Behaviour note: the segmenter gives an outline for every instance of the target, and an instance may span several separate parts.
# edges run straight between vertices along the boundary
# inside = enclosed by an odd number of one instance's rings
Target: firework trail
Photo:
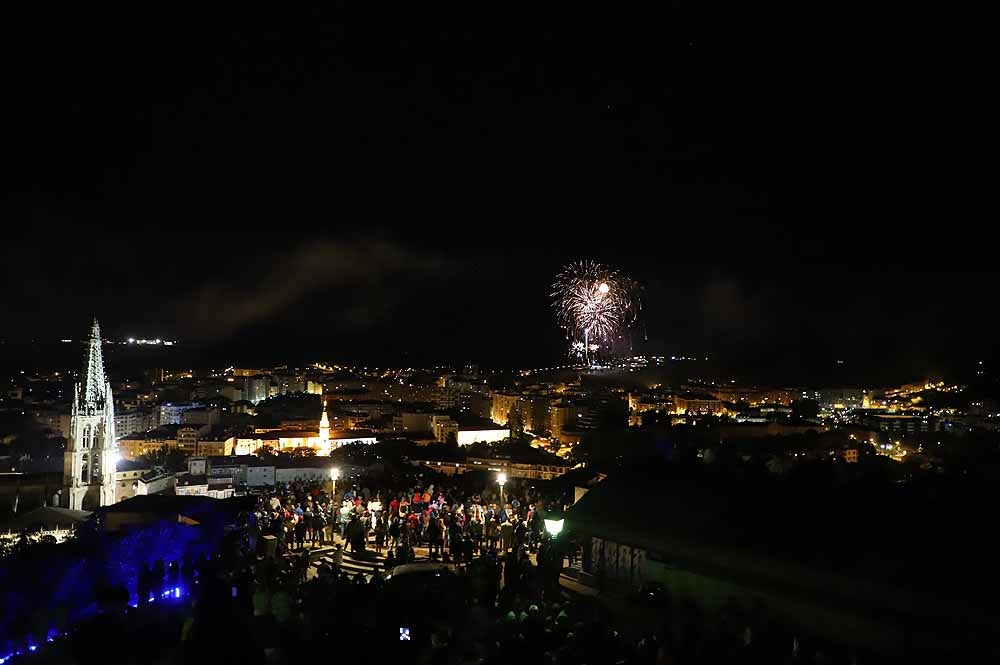
[[[572,352],[584,359],[589,364],[590,353],[599,350],[602,344],[610,344],[618,333],[632,325],[637,317],[637,306],[632,296],[638,292],[638,284],[622,275],[616,270],[593,261],[581,261],[567,265],[559,273],[553,286],[551,295],[559,324],[566,331]]]

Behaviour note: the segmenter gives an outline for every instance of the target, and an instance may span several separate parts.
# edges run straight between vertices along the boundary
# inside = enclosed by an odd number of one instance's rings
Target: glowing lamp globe
[[[553,538],[559,535],[563,529],[564,519],[560,518],[545,518],[544,523],[546,532]]]
[[[504,486],[507,480],[507,476],[506,473],[498,473],[497,477],[497,481],[500,486]]]
[[[338,480],[340,476],[340,469],[338,468],[331,468],[330,471],[330,479],[334,481]]]

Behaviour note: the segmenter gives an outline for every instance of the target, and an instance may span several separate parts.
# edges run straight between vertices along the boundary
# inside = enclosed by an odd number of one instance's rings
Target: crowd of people
[[[256,511],[248,519],[242,546],[242,566],[232,579],[251,583],[236,594],[247,603],[262,650],[278,649],[291,662],[307,655],[310,643],[341,640],[351,635],[369,648],[357,657],[362,663],[381,651],[378,645],[386,642],[377,633],[381,602],[407,602],[390,594],[385,577],[399,563],[420,559],[454,563],[466,592],[450,598],[451,606],[425,609],[443,618],[412,652],[415,662],[512,662],[516,660],[541,663],[622,662],[630,650],[616,632],[607,630],[609,619],[599,604],[573,601],[559,589],[558,578],[545,571],[546,551],[553,548],[543,529],[546,506],[562,508],[560,496],[545,497],[528,486],[504,494],[484,492],[464,494],[459,487],[438,485],[376,490],[361,483],[349,486],[332,501],[322,483],[295,483],[262,496]],[[308,550],[324,545],[343,546],[353,554],[384,554],[368,575],[338,569],[336,557],[327,557],[311,576],[299,562],[309,562]],[[268,558],[265,535],[275,537],[277,556]],[[643,642],[643,653],[653,657],[652,642]]]
[[[527,486],[521,494],[507,494],[501,502],[495,494],[463,494],[457,486],[445,487],[433,485],[391,490],[377,490],[364,485],[350,486],[336,498],[329,496],[322,483],[295,483],[263,498],[255,517],[261,533],[275,536],[278,554],[341,543],[348,552],[363,553],[371,545],[377,555],[386,552],[395,559],[411,557],[415,547],[426,548],[432,558],[448,557],[457,562],[468,561],[486,551],[506,553],[526,548],[533,554],[545,539],[544,522],[547,507],[554,505],[562,510],[562,497],[544,497]]]
[[[341,495],[329,497],[322,484],[300,483],[263,495],[256,510],[248,517],[227,583],[233,586],[237,605],[247,614],[257,652],[280,654],[286,663],[309,658],[314,649],[326,645],[355,654],[351,661],[376,663],[401,654],[414,663],[563,663],[850,662],[845,654],[826,654],[827,660],[812,660],[816,652],[762,619],[752,619],[734,613],[711,625],[692,603],[653,610],[660,620],[658,628],[626,639],[615,629],[610,611],[597,599],[568,594],[559,585],[558,570],[574,547],[555,548],[541,525],[547,505],[561,508],[559,496],[545,497],[526,486],[499,499],[497,492],[463,493],[459,487],[434,485],[396,489],[372,489],[362,483],[347,486]],[[408,652],[378,629],[386,608],[422,601],[394,596],[386,577],[396,564],[412,560],[416,549],[426,550],[425,558],[455,563],[466,591],[445,601],[416,608],[419,613],[439,618],[423,641]],[[346,544],[352,553],[365,554],[372,542],[387,553],[373,572],[350,574],[325,558],[314,574],[308,574],[299,563],[309,561],[307,545]],[[275,557],[267,557],[264,536],[272,536],[281,544]],[[551,551],[559,551],[555,575],[545,567]],[[200,649],[199,630],[193,630],[186,648]]]
[[[707,618],[690,602],[647,610],[655,625],[638,630],[597,598],[569,593],[559,585],[558,570],[573,547],[556,548],[539,523],[549,507],[561,508],[562,496],[542,496],[529,486],[508,489],[503,499],[483,488],[477,493],[438,481],[417,487],[373,488],[362,482],[347,484],[333,497],[322,483],[294,483],[260,495],[255,507],[241,514],[216,556],[155,563],[139,570],[140,606],[127,609],[119,592],[105,595],[105,613],[93,625],[77,631],[73,643],[78,662],[196,662],[295,663],[315,659],[319,653],[343,657],[354,663],[384,663],[400,657],[407,663],[633,664],[741,662],[750,663],[850,663],[847,653],[826,653],[826,660],[816,658],[817,651],[766,619],[733,613]],[[399,575],[391,576],[394,565],[415,559],[453,563],[453,582],[443,595],[400,594]],[[337,556],[313,556],[321,545],[323,553],[348,551],[371,564],[352,575]],[[107,654],[98,639],[110,630],[120,633],[120,648]],[[557,558],[558,566],[547,570],[546,562]],[[627,636],[614,625],[628,626]]]

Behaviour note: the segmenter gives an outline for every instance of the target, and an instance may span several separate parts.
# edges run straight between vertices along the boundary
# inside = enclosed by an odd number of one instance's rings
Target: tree
[[[183,470],[185,466],[186,458],[184,452],[177,448],[164,446],[159,449],[140,456],[139,460],[150,467],[162,467],[171,472]]]
[[[495,449],[493,444],[485,442],[475,442],[464,448],[469,457],[492,457]]]
[[[349,464],[359,466],[369,466],[381,461],[380,450],[375,447],[379,444],[374,445],[357,442],[351,442],[342,445],[331,451],[330,458],[336,462],[345,464]]]
[[[508,414],[508,425],[512,438],[521,438],[524,434],[524,423],[519,409],[516,407],[511,408]]]
[[[794,400],[791,405],[793,418],[798,419],[814,419],[818,416],[819,410],[819,405],[816,400],[808,399]]]

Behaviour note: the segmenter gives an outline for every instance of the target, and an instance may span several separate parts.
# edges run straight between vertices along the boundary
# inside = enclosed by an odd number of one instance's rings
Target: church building
[[[115,503],[115,472],[119,455],[115,435],[114,405],[111,387],[104,372],[99,325],[96,318],[93,322],[82,374],[75,386],[70,419],[70,429],[64,460],[64,475],[61,505],[74,510],[90,510]]]
[[[325,399],[318,429],[293,429],[277,428],[269,431],[259,430],[255,437],[241,437],[232,440],[231,447],[227,441],[226,454],[244,455],[257,454],[265,446],[273,452],[288,452],[298,449],[308,448],[313,450],[316,456],[323,457],[342,445],[355,442],[369,444],[375,443],[376,439],[372,432],[365,430],[331,430]]]

